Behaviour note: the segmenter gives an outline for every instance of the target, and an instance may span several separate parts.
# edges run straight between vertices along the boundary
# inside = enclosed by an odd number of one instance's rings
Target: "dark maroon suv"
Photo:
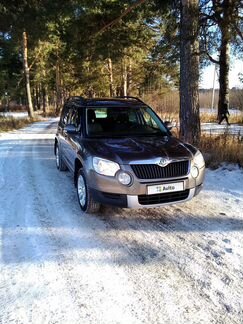
[[[71,97],[65,104],[62,111],[55,140],[56,167],[61,171],[68,169],[73,173],[79,203],[82,211],[89,213],[98,211],[100,204],[105,204],[123,207],[133,208],[154,207],[188,201],[200,192],[203,183],[205,170],[204,160],[200,151],[191,145],[183,142],[172,136],[167,123],[163,123],[153,110],[140,99],[133,97],[90,99],[85,99],[81,97]]]

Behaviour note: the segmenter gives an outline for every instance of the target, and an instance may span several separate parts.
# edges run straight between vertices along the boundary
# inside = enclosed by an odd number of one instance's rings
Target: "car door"
[[[58,137],[58,143],[60,151],[61,151],[62,157],[65,161],[66,163],[66,156],[65,152],[66,146],[66,136],[65,127],[68,123],[69,113],[70,109],[70,105],[66,104],[65,104],[63,108],[58,126],[58,133],[57,131]]]
[[[75,128],[75,132],[70,133],[70,132],[65,131],[65,154],[67,161],[68,166],[73,172],[75,168],[75,162],[76,156],[80,146],[79,141],[80,137],[81,119],[80,109],[79,107],[71,106],[69,111],[68,118],[68,125],[73,125]]]

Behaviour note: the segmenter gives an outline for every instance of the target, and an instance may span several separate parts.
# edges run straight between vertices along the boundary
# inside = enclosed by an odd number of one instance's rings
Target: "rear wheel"
[[[77,194],[79,203],[82,211],[86,213],[93,213],[98,212],[100,208],[100,204],[93,199],[91,192],[87,184],[87,182],[84,174],[81,168],[78,172],[77,181]]]
[[[56,163],[57,169],[59,169],[61,171],[66,171],[67,169],[65,162],[63,160],[62,154],[60,149],[58,144],[57,146],[56,144]]]

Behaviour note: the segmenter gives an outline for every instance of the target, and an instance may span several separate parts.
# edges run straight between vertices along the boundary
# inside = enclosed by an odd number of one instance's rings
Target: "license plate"
[[[148,195],[163,193],[172,192],[183,191],[184,189],[184,183],[182,182],[178,182],[176,183],[168,183],[156,185],[150,186],[148,186],[147,191]]]

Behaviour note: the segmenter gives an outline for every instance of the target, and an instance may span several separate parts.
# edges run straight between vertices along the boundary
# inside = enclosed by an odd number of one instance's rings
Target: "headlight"
[[[192,166],[191,169],[191,174],[193,178],[197,178],[199,174],[199,171],[197,166]]]
[[[115,176],[116,173],[120,168],[119,164],[116,163],[105,159],[94,157],[93,160],[93,166],[95,171],[100,174],[108,176]]]
[[[199,169],[203,167],[205,164],[205,162],[203,156],[200,151],[197,151],[197,152],[194,157],[193,160],[194,165],[196,165]]]
[[[131,176],[127,173],[122,171],[123,172],[119,172],[118,177],[117,177],[119,182],[124,185],[128,185],[131,184],[132,180]]]

